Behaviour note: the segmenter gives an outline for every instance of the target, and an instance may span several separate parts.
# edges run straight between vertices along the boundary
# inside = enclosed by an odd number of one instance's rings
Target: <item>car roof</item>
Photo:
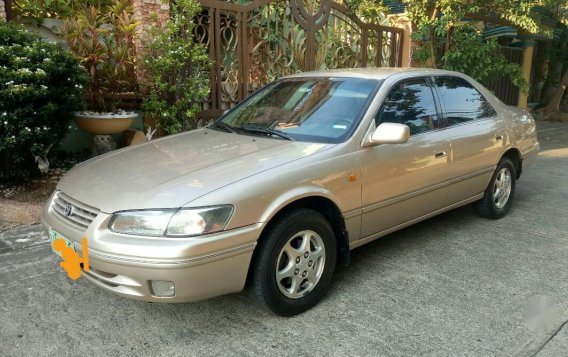
[[[295,74],[284,77],[285,78],[317,77],[342,77],[357,78],[384,79],[394,74],[407,73],[412,73],[416,76],[429,75],[453,75],[464,76],[460,73],[451,71],[427,68],[403,67],[367,67],[363,68],[358,68],[336,69],[305,72]]]

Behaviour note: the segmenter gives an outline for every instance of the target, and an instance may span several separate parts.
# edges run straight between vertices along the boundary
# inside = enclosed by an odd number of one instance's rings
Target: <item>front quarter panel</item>
[[[329,150],[290,163],[234,183],[188,203],[188,207],[206,206],[222,204],[232,204],[236,209],[226,229],[232,229],[256,223],[268,222],[283,208],[294,201],[307,197],[317,196],[326,198],[334,202],[344,216],[347,230],[351,241],[358,239],[360,232],[360,212],[361,202],[360,169],[358,157],[349,144],[340,144]],[[349,175],[354,175],[358,178],[353,183],[348,180]]]

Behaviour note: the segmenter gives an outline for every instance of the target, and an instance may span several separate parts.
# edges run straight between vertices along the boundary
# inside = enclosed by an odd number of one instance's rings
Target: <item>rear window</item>
[[[435,78],[435,82],[443,105],[445,109],[448,126],[459,124],[474,120],[492,117],[496,115],[495,111],[489,103],[479,91],[464,79],[457,77],[444,76]]]

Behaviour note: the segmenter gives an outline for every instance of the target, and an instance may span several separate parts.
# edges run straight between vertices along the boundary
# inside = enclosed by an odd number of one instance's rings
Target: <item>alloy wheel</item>
[[[324,271],[325,261],[325,247],[322,239],[319,234],[311,230],[303,230],[291,236],[281,250],[279,254],[276,267],[276,279],[279,290],[285,296],[292,299],[297,299],[303,297],[313,290],[319,281]]]
[[[511,172],[507,167],[503,167],[496,177],[494,182],[493,193],[493,200],[496,208],[502,208],[507,204],[512,188]]]

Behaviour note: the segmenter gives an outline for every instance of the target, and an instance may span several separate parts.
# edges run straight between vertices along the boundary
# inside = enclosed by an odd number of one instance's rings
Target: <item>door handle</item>
[[[502,141],[503,139],[503,135],[496,135],[495,138],[496,141]]]
[[[435,152],[435,158],[442,158],[446,156],[447,156],[447,152],[445,151],[438,151],[440,152]]]

